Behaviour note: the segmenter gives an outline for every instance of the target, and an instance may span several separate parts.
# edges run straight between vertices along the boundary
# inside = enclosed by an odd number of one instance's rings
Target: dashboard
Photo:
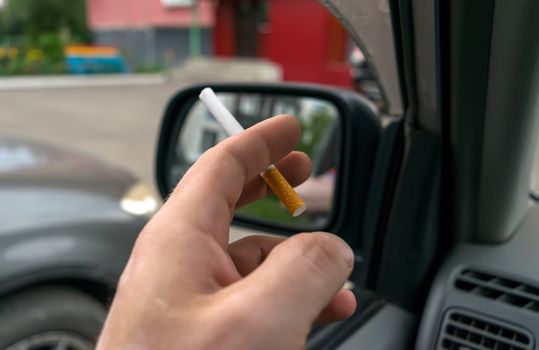
[[[513,235],[508,241],[500,244],[460,244],[449,256],[436,276],[425,307],[416,343],[416,349],[472,350],[497,349],[520,350],[537,349],[539,337],[539,206],[530,208]]]

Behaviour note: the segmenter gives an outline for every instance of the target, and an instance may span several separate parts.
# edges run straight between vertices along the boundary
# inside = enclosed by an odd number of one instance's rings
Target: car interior
[[[351,246],[355,255],[354,268],[344,287],[353,291],[358,305],[352,317],[327,325],[313,325],[304,348],[311,350],[400,350],[516,350],[539,349],[539,44],[539,0],[318,0],[344,28],[348,36],[342,36],[342,56],[354,51],[362,83],[345,88],[288,81],[271,69],[272,80],[230,82],[224,79],[187,85],[191,77],[182,70],[168,76],[160,72],[140,91],[116,82],[114,93],[110,82],[85,86],[75,95],[72,88],[86,84],[80,76],[67,77],[79,81],[45,94],[39,85],[4,94],[2,102],[21,94],[14,102],[11,131],[28,120],[16,116],[35,113],[41,121],[30,128],[38,137],[54,128],[69,150],[14,138],[0,139],[0,197],[3,201],[0,250],[0,349],[91,349],[99,335],[119,279],[137,236],[160,204],[149,185],[129,172],[75,151],[76,134],[50,122],[69,115],[73,127],[83,128],[91,147],[108,138],[118,142],[95,149],[124,151],[142,159],[141,148],[129,148],[123,136],[131,132],[123,116],[115,119],[117,131],[94,129],[99,98],[107,112],[103,120],[120,109],[107,107],[111,101],[131,112],[140,108],[140,137],[149,140],[150,121],[149,94],[159,98],[177,90],[164,109],[155,150],[155,183],[163,202],[198,157],[228,135],[199,100],[200,91],[209,86],[245,129],[276,114],[294,114],[303,130],[297,148],[311,157],[312,176],[295,190],[306,203],[305,213],[293,218],[273,194],[237,210],[230,233],[230,242],[254,233],[288,237],[299,232],[326,231],[339,236]],[[244,14],[237,38],[247,37],[236,51],[254,55],[254,38],[241,33],[243,26],[271,31],[266,17],[262,26],[249,15],[265,9],[261,0],[251,8],[242,0]],[[29,106],[60,106],[47,114],[25,112]],[[185,28],[185,38],[201,36],[195,25]],[[105,51],[122,60],[118,47],[108,47]],[[87,98],[87,88],[102,92],[101,97]],[[154,39],[151,31],[135,27],[146,39]],[[54,87],[56,79],[46,75],[44,87]],[[3,79],[0,90],[9,90],[9,78]],[[17,46],[0,48],[17,56]],[[136,132],[129,136],[145,148]],[[187,75],[179,84],[174,75]],[[320,45],[321,55],[332,56]],[[171,1],[185,8],[184,1]],[[61,103],[72,99],[70,108]],[[42,16],[52,23],[56,18]],[[248,65],[242,56],[239,64]],[[201,48],[191,44],[198,54]]]
[[[378,108],[356,93],[327,87],[292,84],[204,84],[184,88],[170,101],[162,123],[156,162],[157,183],[162,196],[166,197],[185,169],[177,165],[184,155],[177,145],[182,143],[182,129],[191,126],[198,94],[203,87],[210,86],[220,95],[250,95],[319,99],[336,106],[339,123],[337,140],[339,155],[328,168],[335,168],[335,184],[330,213],[321,221],[295,221],[263,220],[253,211],[238,212],[233,223],[243,230],[285,235],[314,228],[335,233],[345,239],[356,251],[356,263],[349,284],[356,295],[358,306],[352,318],[330,325],[313,327],[306,349],[537,349],[539,336],[539,210],[530,186],[538,130],[539,56],[539,2],[532,0],[513,1],[507,0],[442,0],[338,1],[322,0],[323,4],[337,17],[362,50],[379,85],[384,103]]]

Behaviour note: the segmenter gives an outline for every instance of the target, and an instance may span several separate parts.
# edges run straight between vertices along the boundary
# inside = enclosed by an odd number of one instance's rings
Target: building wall
[[[87,0],[87,8],[88,24],[90,28],[97,30],[142,27],[188,27],[195,19],[203,27],[211,27],[214,22],[214,2],[211,0],[198,0],[198,12],[193,15],[192,6],[184,6],[168,7],[164,5],[164,0]]]
[[[305,81],[350,87],[351,83],[349,69],[347,65],[348,39],[346,32],[330,12],[317,1],[307,0],[269,0],[269,29],[263,40],[263,46],[267,58],[282,65],[284,80],[293,81]],[[304,14],[298,17],[299,13]]]
[[[94,39],[96,44],[101,45],[108,45],[118,47],[126,58],[132,69],[142,66],[156,66],[169,67],[180,63],[190,56],[189,47],[189,28],[148,28],[146,29],[136,29],[98,30],[94,32]],[[211,55],[212,39],[211,30],[207,28],[201,28],[201,53],[204,55]]]
[[[162,28],[157,30],[156,41],[156,50],[160,55],[160,62],[164,63],[168,66],[182,62],[190,56],[189,47],[189,29],[176,29]],[[202,28],[200,34],[201,54],[207,56],[212,54],[212,31],[208,28]]]
[[[268,59],[282,66],[284,80],[290,81],[313,82],[348,87],[352,85],[347,59],[350,48],[350,40],[345,30],[335,18],[317,0],[267,0],[267,6],[266,23],[260,23],[257,29],[250,34],[257,39],[257,56]],[[237,44],[238,17],[238,0],[220,0],[216,9],[217,17],[215,21],[214,40],[214,51],[217,56],[228,57],[238,55]]]
[[[134,68],[138,66],[162,66],[167,67],[180,63],[190,55],[189,28],[195,23],[200,29],[200,38],[201,54],[206,55],[211,54],[212,42],[211,28],[214,22],[214,0],[200,0],[193,2],[199,4],[195,12],[193,6],[176,6],[170,7],[165,5],[165,0],[87,0],[87,9],[88,23],[94,34],[95,45],[111,45],[119,48],[130,64]]]

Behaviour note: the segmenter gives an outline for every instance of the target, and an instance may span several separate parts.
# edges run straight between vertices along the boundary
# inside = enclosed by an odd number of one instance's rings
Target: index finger
[[[211,235],[225,248],[227,244],[229,228],[238,199],[246,182],[252,179],[267,168],[272,163],[280,159],[293,150],[300,138],[300,126],[294,117],[287,115],[282,115],[265,120],[241,133],[225,140],[206,152],[201,157],[187,172],[174,191],[165,205],[167,210],[175,211],[182,222],[190,227]]]

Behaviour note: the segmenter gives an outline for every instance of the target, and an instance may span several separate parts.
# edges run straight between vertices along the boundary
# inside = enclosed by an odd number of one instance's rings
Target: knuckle
[[[246,245],[248,245],[252,247],[262,247],[267,244],[267,242],[272,240],[274,238],[262,235],[250,235],[252,236],[244,237]]]
[[[258,246],[263,243],[263,241],[265,237],[261,235],[252,235],[245,237],[239,240],[235,242],[238,243],[244,244],[250,246]]]
[[[227,298],[215,300],[214,306],[211,309],[204,323],[210,325],[216,342],[226,338],[230,332],[230,325],[233,325],[247,334],[249,334],[251,330],[260,320],[256,313],[252,312],[250,302],[245,300],[239,300],[236,298],[228,296]]]
[[[228,248],[228,252],[230,256],[233,260],[239,272],[241,272],[239,267],[244,265],[250,262],[253,258],[253,253],[249,246],[241,245],[230,245]]]
[[[240,153],[238,151],[237,147],[233,143],[229,142],[224,142],[222,147],[217,147],[215,148],[213,156],[219,159],[224,159],[228,162],[233,162],[237,166],[243,170],[246,167]]]
[[[258,250],[264,243],[263,236],[257,235],[249,236],[240,239],[230,244],[228,248],[230,252],[234,253],[241,252],[250,252],[254,250]]]
[[[270,163],[269,147],[264,138],[255,130],[249,130],[248,132],[242,133],[224,141],[221,147],[216,147],[215,151],[219,158],[226,158],[238,165],[247,176],[250,177],[255,173],[257,173]]]
[[[317,273],[325,275],[334,273],[337,271],[348,270],[348,264],[339,250],[337,246],[336,238],[331,235],[324,233],[303,233],[292,237],[290,243],[294,246],[299,258],[307,262],[310,267]]]
[[[263,168],[268,165],[271,161],[270,150],[271,148],[269,143],[264,134],[262,134],[258,129],[254,128],[249,130],[245,133],[239,136],[244,138],[245,144],[251,145],[249,152],[250,151],[252,158],[251,163],[257,168]]]
[[[228,249],[229,253],[235,261],[244,262],[251,262],[257,265],[261,263],[265,258],[265,251],[264,247],[268,245],[268,237],[261,235],[252,235],[243,238],[230,244]]]

